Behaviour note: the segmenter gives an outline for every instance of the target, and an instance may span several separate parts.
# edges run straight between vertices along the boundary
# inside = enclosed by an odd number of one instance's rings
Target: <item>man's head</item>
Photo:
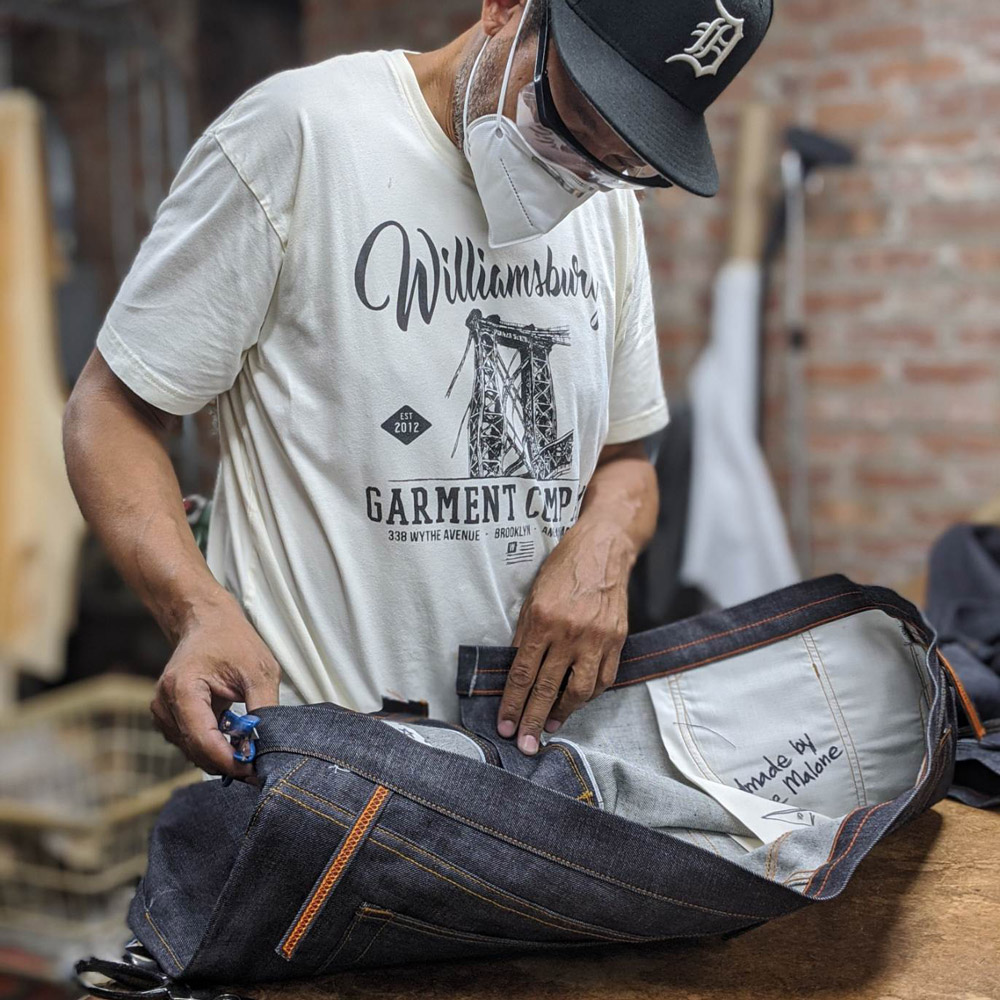
[[[504,113],[508,118],[515,119],[518,93],[534,76],[539,32],[551,0],[534,0],[526,6],[526,0],[485,0],[481,24],[486,37],[485,47],[469,97],[468,121],[496,111],[507,61],[521,20],[527,17],[521,30],[505,102]],[[554,102],[563,121],[597,158],[623,170],[635,158],[632,152],[573,83],[562,65],[554,45],[550,45],[547,62],[548,74]],[[467,54],[457,75],[454,99],[454,129],[460,143],[463,138],[463,109],[470,73],[478,51],[478,42]]]
[[[587,150],[618,173],[645,163],[673,182],[700,195],[714,195],[719,185],[703,113],[735,76],[762,41],[771,19],[772,0],[615,0],[532,0],[514,59],[503,114],[516,120],[517,94],[533,78],[539,30],[547,8],[551,30],[547,67],[553,105],[562,122]],[[525,9],[525,0],[483,0],[481,27],[487,41],[469,95],[468,121],[496,111],[507,59]],[[470,72],[483,37],[479,33],[464,56],[457,78],[453,104],[455,136],[463,140],[462,115]]]

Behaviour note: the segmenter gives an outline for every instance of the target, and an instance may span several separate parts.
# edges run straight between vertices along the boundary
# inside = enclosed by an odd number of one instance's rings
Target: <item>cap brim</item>
[[[574,83],[627,143],[653,167],[679,187],[703,197],[712,197],[719,191],[719,175],[704,116],[686,108],[633,66],[585,24],[564,0],[549,0],[551,5],[552,31],[560,59]]]

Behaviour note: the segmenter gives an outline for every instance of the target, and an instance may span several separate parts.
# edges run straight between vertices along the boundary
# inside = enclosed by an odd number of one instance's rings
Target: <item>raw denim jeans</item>
[[[839,894],[876,842],[945,796],[953,774],[959,688],[936,652],[936,639],[916,608],[890,591],[830,576],[628,638],[615,686],[580,710],[530,758],[495,732],[496,715],[513,649],[462,647],[456,672],[464,726],[390,712],[363,714],[330,704],[262,708],[257,766],[264,788],[207,780],[174,793],[153,831],[148,868],[129,910],[130,927],[167,974],[196,983],[275,981],[405,962],[735,933]]]
[[[1000,526],[985,524],[955,524],[936,541],[930,557],[926,618],[938,635],[942,656],[952,665],[984,722],[985,737],[968,729],[958,731],[955,778],[949,794],[968,805],[986,809],[1000,805]]]

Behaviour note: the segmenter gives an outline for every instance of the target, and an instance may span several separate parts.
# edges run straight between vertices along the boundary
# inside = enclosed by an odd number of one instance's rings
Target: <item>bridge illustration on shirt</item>
[[[470,352],[474,348],[475,374],[471,399],[461,421],[468,431],[469,474],[473,478],[529,477],[538,480],[558,479],[571,470],[573,461],[574,430],[559,436],[550,354],[558,346],[570,346],[569,328],[540,329],[532,325],[522,326],[503,321],[496,315],[486,317],[475,308],[466,319],[469,335],[463,355],[446,395],[450,397]],[[461,427],[451,455],[456,451],[462,434]]]

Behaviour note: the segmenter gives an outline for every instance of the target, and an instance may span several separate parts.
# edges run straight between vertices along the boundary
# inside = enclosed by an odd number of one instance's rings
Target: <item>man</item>
[[[626,587],[633,561],[651,536],[657,512],[656,480],[641,443],[669,420],[658,361],[647,257],[634,189],[675,185],[708,197],[719,185],[702,113],[758,47],[770,20],[770,0],[642,0],[484,0],[481,22],[439,52],[365,52],[278,74],[250,89],[208,127],[187,155],[110,310],[66,411],[65,438],[69,475],[85,516],[176,647],[151,706],[160,730],[207,772],[251,779],[251,767],[236,764],[216,722],[226,706],[331,701],[361,711],[379,710],[383,697],[428,700],[431,716],[459,721],[453,667],[458,644],[515,645],[520,649],[499,710],[497,731],[530,755],[573,711],[613,683],[627,624]],[[192,540],[163,440],[176,420],[216,400],[222,452],[206,564]]]

